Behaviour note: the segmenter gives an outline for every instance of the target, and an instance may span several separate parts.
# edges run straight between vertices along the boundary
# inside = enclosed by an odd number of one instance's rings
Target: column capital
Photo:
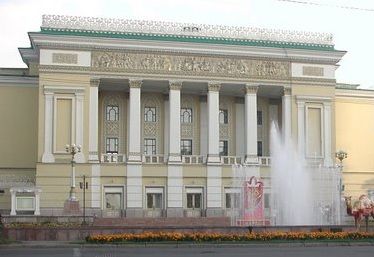
[[[172,90],[181,90],[182,86],[182,83],[184,82],[177,80],[169,80],[169,89]]]
[[[143,81],[140,79],[129,79],[129,87],[132,88],[141,88],[142,84]]]
[[[208,82],[208,91],[212,91],[219,92],[221,87],[221,83],[217,82],[215,82],[211,81],[213,82]]]
[[[258,89],[258,85],[254,84],[245,84],[245,93],[248,94],[257,94]]]
[[[90,81],[90,86],[93,87],[98,87],[100,83],[100,79],[98,78],[91,78]]]
[[[283,95],[286,96],[290,96],[291,94],[291,88],[289,87],[283,87]]]

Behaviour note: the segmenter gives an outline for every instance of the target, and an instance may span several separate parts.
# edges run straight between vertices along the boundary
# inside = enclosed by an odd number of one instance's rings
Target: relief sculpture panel
[[[130,72],[139,73],[151,73],[183,75],[228,77],[243,78],[255,78],[288,79],[290,75],[290,68],[288,62],[264,60],[257,60],[232,58],[197,56],[187,56],[164,54],[151,54],[137,53],[115,52],[106,52],[96,51],[92,53],[92,63],[91,65],[93,70],[106,71]]]

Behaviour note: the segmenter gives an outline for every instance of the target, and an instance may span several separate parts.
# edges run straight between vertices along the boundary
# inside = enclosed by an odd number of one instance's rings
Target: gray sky
[[[110,17],[130,19],[141,19],[200,23],[263,27],[270,28],[327,32],[333,33],[336,49],[349,51],[342,60],[336,75],[338,82],[360,84],[366,88],[374,88],[374,66],[372,62],[374,58],[374,34],[372,28],[374,24],[374,0],[298,0],[302,2],[316,3],[322,5],[302,4],[276,0],[190,0],[186,1],[176,0],[0,0],[0,67],[25,67],[18,53],[17,47],[29,47],[27,32],[40,30],[42,14],[58,14],[88,16]],[[360,8],[363,10],[351,9],[345,7],[353,7]]]

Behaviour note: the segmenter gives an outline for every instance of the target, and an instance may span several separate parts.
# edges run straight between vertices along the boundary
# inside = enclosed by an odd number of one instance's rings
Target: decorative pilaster
[[[89,162],[91,162],[95,163],[99,162],[98,149],[98,136],[99,138],[98,131],[98,88],[100,83],[100,79],[91,79],[90,82],[90,89],[89,112],[89,150],[88,148],[89,154],[88,158]]]
[[[208,153],[207,164],[216,164],[220,163],[219,150],[219,91],[221,86],[220,83],[214,82],[209,82],[208,85],[208,101],[207,99],[208,105]]]
[[[80,146],[83,150],[84,149],[83,142],[83,123],[84,125],[83,114],[84,94],[79,92],[75,93],[75,104],[76,108],[75,123],[75,139],[76,145]],[[83,163],[86,161],[85,160],[83,152],[82,150],[75,155],[75,159],[76,163]]]
[[[10,189],[11,197],[11,210],[10,215],[12,216],[16,215],[16,190],[12,189]]]
[[[324,120],[324,165],[325,167],[329,167],[333,165],[332,158],[332,154],[331,150],[332,146],[331,139],[331,102],[325,102],[323,103],[324,109],[324,116],[323,114]]]
[[[34,192],[35,196],[35,206],[34,215],[39,216],[40,214],[40,197],[41,189],[37,188],[36,188]]]
[[[298,122],[297,120],[298,128],[298,151],[302,158],[303,158],[307,157],[305,155],[305,101],[298,100],[297,103],[297,112]]]
[[[45,95],[44,114],[44,152],[42,158],[42,162],[45,163],[51,163],[55,162],[55,159],[53,153],[52,155],[53,139],[53,98],[54,94],[50,92],[45,92],[44,95]]]
[[[170,81],[169,84],[169,154],[168,163],[181,163],[181,152],[180,148],[181,136],[180,113],[181,93],[182,81]]]
[[[245,164],[258,164],[257,147],[257,95],[258,85],[246,84],[245,89],[245,150]]]
[[[282,97],[282,133],[283,141],[285,144],[289,144],[291,140],[291,128],[292,124],[291,119],[292,115],[291,110],[291,88],[284,88],[284,93]]]
[[[136,79],[130,79],[129,82],[130,93],[129,96],[129,125],[128,123],[129,130],[129,134],[128,147],[129,151],[128,156],[128,162],[141,162],[141,90],[142,80]]]

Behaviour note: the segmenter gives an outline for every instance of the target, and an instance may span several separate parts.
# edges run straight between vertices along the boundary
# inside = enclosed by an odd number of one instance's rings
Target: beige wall
[[[27,168],[35,168],[37,153],[37,132],[38,126],[37,122],[38,118],[38,90],[36,86],[8,85],[0,85],[0,154],[0,167]]]
[[[357,197],[361,194],[366,194],[368,189],[374,190],[374,98],[370,99],[365,98],[351,97],[336,97],[336,149],[342,149],[348,153],[348,158],[344,162],[343,182],[345,185],[345,195],[352,195]]]

